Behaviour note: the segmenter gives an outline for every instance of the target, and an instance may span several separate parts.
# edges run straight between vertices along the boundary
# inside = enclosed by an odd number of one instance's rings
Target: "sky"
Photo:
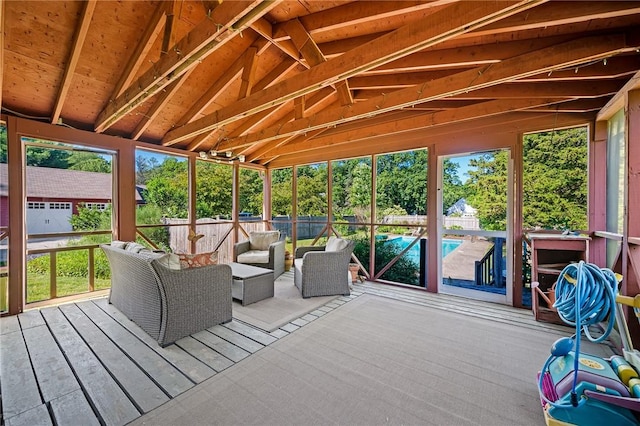
[[[452,157],[450,159],[453,163],[458,164],[458,176],[463,184],[469,177],[466,173],[470,170],[469,161],[474,155],[466,155],[468,156]]]

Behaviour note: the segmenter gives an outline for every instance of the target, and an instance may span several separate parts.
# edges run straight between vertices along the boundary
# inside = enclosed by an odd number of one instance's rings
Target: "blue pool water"
[[[442,239],[442,257],[445,257],[459,246],[462,242],[462,240],[446,239]],[[412,237],[398,237],[391,239],[387,240],[387,243],[395,244],[398,248],[403,249],[405,248],[416,238]],[[420,243],[416,241],[416,244],[404,255],[412,261],[419,264],[420,258]]]

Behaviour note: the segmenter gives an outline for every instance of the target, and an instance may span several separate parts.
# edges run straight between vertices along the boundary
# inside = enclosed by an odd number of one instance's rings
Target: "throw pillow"
[[[131,242],[127,244],[125,250],[128,251],[135,253],[139,253],[142,249],[143,250],[147,248],[145,246],[134,242]]]
[[[181,268],[181,264],[180,259],[178,255],[173,253],[168,253],[158,258],[158,262],[169,269],[176,270],[180,270]]]
[[[325,247],[325,251],[329,252],[333,252],[340,251],[346,248],[348,244],[348,241],[344,239],[331,236],[329,238]]]
[[[110,245],[112,247],[120,249],[125,249],[128,243],[123,241],[115,240],[113,240]]]
[[[250,249],[253,250],[268,250],[270,245],[278,241],[280,237],[280,232],[276,230],[277,231],[255,231],[249,233]]]
[[[218,252],[216,251],[207,253],[191,254],[178,254],[180,265],[182,269],[200,267],[210,265],[214,265],[218,264]]]

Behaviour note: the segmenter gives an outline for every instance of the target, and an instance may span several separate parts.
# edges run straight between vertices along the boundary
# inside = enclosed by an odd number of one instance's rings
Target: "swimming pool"
[[[450,253],[462,244],[462,240],[450,239],[442,239],[442,258],[446,257]],[[407,247],[415,238],[413,237],[402,237],[390,238],[385,242],[396,245],[401,250]],[[420,243],[416,241],[416,244],[404,255],[412,261],[419,264],[420,258]]]

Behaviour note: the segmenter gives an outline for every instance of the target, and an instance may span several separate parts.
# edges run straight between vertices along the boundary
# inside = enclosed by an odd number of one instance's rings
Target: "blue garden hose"
[[[576,407],[582,404],[585,400],[578,401],[576,390],[579,366],[580,344],[582,331],[590,341],[597,343],[601,342],[607,338],[613,329],[615,316],[618,281],[615,275],[610,269],[600,268],[593,264],[581,262],[567,265],[560,274],[555,290],[556,301],[553,306],[557,309],[560,318],[569,325],[575,326],[576,332],[572,338],[562,338],[554,344],[550,356],[544,364],[538,383],[541,391],[544,373],[548,370],[550,363],[557,358],[566,355],[571,349],[571,339],[575,338],[574,372],[571,399],[571,404],[561,404],[548,400],[542,391],[540,393],[543,399],[552,406],[561,408]],[[607,328],[599,338],[593,338],[589,331],[588,327],[601,322],[609,318]]]

